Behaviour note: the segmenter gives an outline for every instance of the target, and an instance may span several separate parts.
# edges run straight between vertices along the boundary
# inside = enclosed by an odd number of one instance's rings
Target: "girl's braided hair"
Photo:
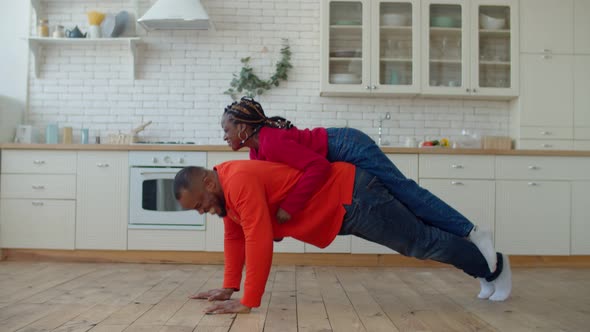
[[[224,110],[224,115],[230,115],[234,122],[235,123],[243,123],[254,127],[255,132],[259,130],[263,127],[269,127],[281,129],[289,129],[293,127],[292,123],[284,118],[278,116],[270,117],[270,118],[266,116],[262,107],[259,103],[252,98],[246,97],[242,97],[239,102],[236,101],[229,105]]]

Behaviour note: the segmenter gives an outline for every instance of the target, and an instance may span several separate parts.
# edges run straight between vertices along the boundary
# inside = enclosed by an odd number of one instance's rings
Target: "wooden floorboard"
[[[278,331],[282,332],[339,331],[551,331],[590,331],[590,269],[565,267],[518,267],[513,269],[513,293],[508,301],[497,303],[476,298],[479,288],[479,282],[456,269],[435,267],[351,267],[280,265],[272,267],[261,305],[248,314],[218,315],[204,315],[204,309],[213,303],[203,300],[192,300],[188,297],[200,291],[221,287],[224,266],[216,265],[105,263],[44,262],[20,262],[2,261],[0,265],[0,332],[84,331],[99,332],[177,332]],[[239,299],[242,290],[233,295]]]

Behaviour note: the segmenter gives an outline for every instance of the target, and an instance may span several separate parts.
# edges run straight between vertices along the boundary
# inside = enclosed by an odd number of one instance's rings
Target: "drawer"
[[[590,179],[590,157],[541,157],[496,156],[496,179],[515,179],[560,180],[573,180]]]
[[[71,200],[39,200],[17,199],[8,199],[2,198],[0,201],[0,220],[2,220],[2,229],[0,233],[0,241],[5,248],[27,248],[50,249],[66,249],[70,250],[74,249],[75,233],[75,201]]]
[[[76,174],[76,151],[53,151],[31,150],[3,150],[2,163],[2,173],[33,173],[56,174]]]
[[[459,178],[468,179],[472,178],[485,179],[494,179],[494,156],[476,156],[454,155],[420,155],[419,160],[419,178]]]
[[[546,140],[561,139],[573,139],[573,128],[555,127],[521,127],[521,132],[520,137],[526,139],[542,139]]]
[[[517,149],[536,150],[573,150],[573,140],[550,140],[520,139]]]
[[[43,199],[75,199],[76,195],[76,175],[61,175],[53,174],[49,175],[41,174],[2,174],[0,178],[0,193],[2,198],[20,198]]]
[[[574,138],[580,140],[590,140],[590,128],[586,127],[577,127],[575,128],[574,129]]]
[[[590,140],[575,140],[574,143],[574,150],[590,151]]]

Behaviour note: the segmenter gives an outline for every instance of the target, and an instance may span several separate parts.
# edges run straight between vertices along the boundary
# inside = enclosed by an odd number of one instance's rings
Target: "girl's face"
[[[237,151],[244,146],[240,142],[247,137],[246,128],[246,124],[235,124],[231,117],[227,115],[223,115],[221,123],[222,128],[224,132],[223,138],[233,150],[233,151]]]

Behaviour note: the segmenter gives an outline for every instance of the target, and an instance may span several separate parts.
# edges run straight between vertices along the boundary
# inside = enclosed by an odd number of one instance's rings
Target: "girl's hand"
[[[229,300],[234,291],[233,289],[213,289],[208,291],[199,293],[189,297],[192,299],[206,299],[210,301],[221,300],[226,301],[224,300]]]
[[[281,208],[279,208],[276,215],[277,220],[279,224],[282,224],[286,222],[291,219],[291,215],[287,212]]]

